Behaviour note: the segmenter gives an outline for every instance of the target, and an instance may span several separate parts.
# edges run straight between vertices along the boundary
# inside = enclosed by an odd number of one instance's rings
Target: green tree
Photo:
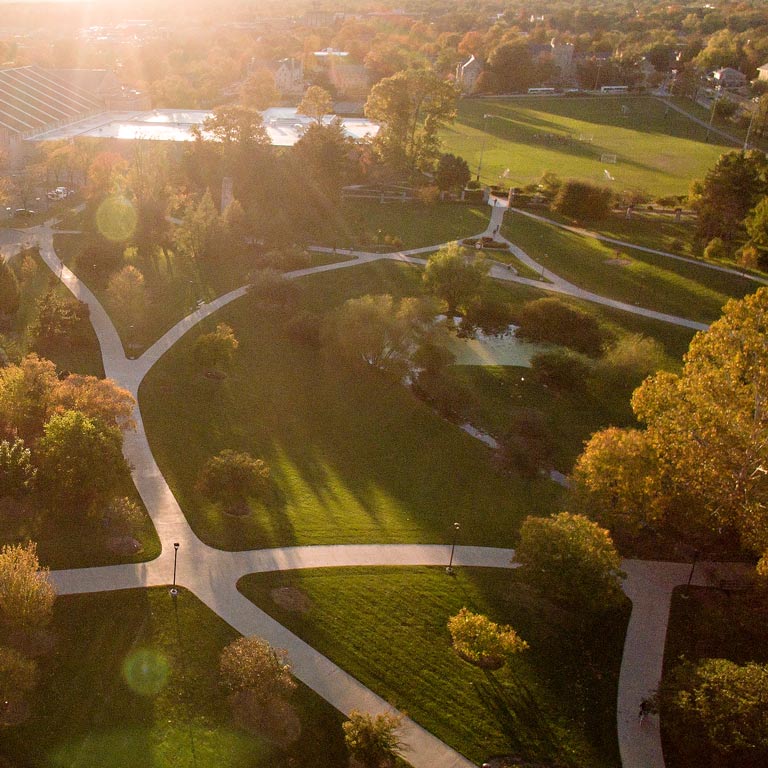
[[[20,300],[20,292],[17,279],[13,271],[1,255],[0,258],[0,315],[14,315],[18,311]]]
[[[521,37],[498,46],[489,54],[488,65],[489,69],[497,78],[498,87],[504,92],[516,92],[525,91],[537,80],[538,72],[532,58],[529,41]]]
[[[269,468],[263,460],[254,458],[247,453],[225,449],[209,459],[204,465],[197,483],[197,490],[212,500],[226,505],[231,509],[239,513],[245,507],[247,498],[264,493],[269,477]]]
[[[350,764],[352,768],[393,768],[404,747],[399,740],[396,731],[402,720],[401,716],[388,713],[374,716],[354,710],[350,712],[349,719],[342,724],[345,742],[350,755]]]
[[[194,350],[194,356],[199,365],[206,367],[214,367],[227,365],[231,362],[239,344],[232,328],[224,323],[218,323],[214,332],[199,336],[195,343]]]
[[[51,620],[55,596],[55,592],[48,575],[48,569],[40,566],[35,543],[29,542],[23,545],[3,545],[0,551],[0,620],[5,630],[11,634],[19,632],[28,635],[45,628]]]
[[[372,88],[365,106],[365,113],[368,118],[380,122],[382,126],[374,142],[383,161],[395,170],[413,171],[429,167],[437,158],[439,151],[438,132],[441,126],[455,119],[458,92],[454,86],[428,70],[410,69],[381,80]]]
[[[612,193],[609,189],[577,180],[570,179],[563,182],[556,193],[552,206],[552,210],[563,215],[579,221],[601,220],[607,216],[610,211],[612,199]]]
[[[745,220],[745,226],[749,239],[750,244],[758,251],[757,264],[760,268],[765,269],[768,264],[768,196],[764,196],[748,214]]]
[[[221,143],[226,148],[238,147],[245,150],[268,146],[271,142],[264,127],[262,117],[259,111],[248,107],[232,105],[215,108],[213,114],[204,121],[201,126],[201,134]]]
[[[311,124],[291,150],[296,163],[306,181],[307,191],[322,216],[331,217],[332,206],[338,204],[343,185],[350,183],[354,167],[352,158],[354,143],[346,134],[341,122],[337,119],[326,125],[315,123]]]
[[[43,435],[38,442],[37,453],[39,470],[38,481],[52,507],[70,512],[92,512],[111,498],[126,476],[128,468],[122,453],[122,435],[116,427],[105,425],[100,419],[89,417],[78,411],[67,411],[52,416],[45,425]]]
[[[326,115],[332,114],[333,110],[333,100],[330,93],[321,87],[316,85],[311,85],[307,90],[297,108],[298,114],[304,115],[313,119],[316,125],[322,125],[323,119]]]
[[[131,265],[127,265],[111,277],[106,288],[106,297],[107,303],[116,316],[126,324],[132,326],[139,323],[145,317],[147,300],[144,276],[140,270]]]
[[[449,314],[455,314],[480,293],[484,283],[487,270],[485,263],[469,259],[457,243],[451,243],[429,257],[422,279],[430,292],[446,303]]]
[[[32,465],[30,450],[25,447],[23,440],[17,439],[12,442],[6,440],[0,441],[0,498],[7,496],[16,498],[28,492],[31,488],[35,478],[37,469]]]
[[[190,204],[184,214],[182,222],[175,232],[175,242],[177,249],[190,257],[195,261],[202,261],[210,258],[214,255],[216,246],[221,232],[220,219],[208,188],[198,203]]]
[[[523,566],[522,577],[532,586],[545,595],[563,603],[576,610],[599,611],[619,604],[622,600],[621,581],[625,575],[620,569],[620,559],[608,532],[584,516],[563,512],[546,518],[528,516],[522,524],[513,562]]]
[[[723,154],[715,165],[706,175],[703,181],[694,185],[694,207],[698,214],[697,229],[700,238],[706,242],[718,236],[727,243],[742,237],[744,230],[744,220],[748,213],[768,191],[766,176],[768,163],[763,152],[753,150],[748,152],[734,151]]]
[[[409,364],[409,357],[419,344],[427,338],[431,329],[435,311],[432,303],[413,298],[406,298],[396,302],[389,294],[374,296],[369,295],[349,300],[331,315],[324,330],[324,338],[344,357],[353,362],[364,363],[398,376],[404,373]]]
[[[466,161],[461,157],[448,153],[440,155],[435,174],[435,180],[439,189],[443,191],[456,190],[460,190],[464,188],[471,178],[471,173]]]
[[[528,644],[522,639],[512,627],[497,624],[481,614],[473,613],[465,607],[448,620],[448,628],[454,649],[461,658],[484,669],[499,669],[512,656],[528,648]]]
[[[64,343],[72,344],[76,342],[86,327],[89,316],[89,310],[88,305],[75,299],[58,295],[55,291],[51,290],[42,295],[35,303],[36,316],[30,327],[29,331],[37,348]]]
[[[683,662],[667,677],[660,690],[660,702],[662,715],[678,744],[705,743],[718,755],[712,764],[729,765],[761,765],[768,761],[768,665],[751,662],[741,665],[725,659],[707,658],[695,664]]]

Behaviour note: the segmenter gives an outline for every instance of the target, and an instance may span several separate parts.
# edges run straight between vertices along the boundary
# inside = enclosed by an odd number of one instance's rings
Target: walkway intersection
[[[138,403],[138,388],[151,367],[188,331],[206,317],[247,292],[244,286],[202,306],[168,331],[138,358],[128,358],[113,323],[93,293],[57,256],[53,243],[55,221],[25,230],[26,241],[36,243],[46,264],[78,299],[87,304],[100,347],[106,376],[131,392],[136,400],[136,430],[125,435],[124,449],[137,488],[155,526],[162,545],[161,555],[153,561],[135,564],[53,571],[50,576],[60,595],[166,585],[172,582],[174,543],[179,544],[177,581],[242,634],[257,634],[288,652],[295,675],[346,715],[354,708],[376,714],[391,711],[390,705],[254,605],[237,590],[238,579],[249,573],[305,568],[375,565],[445,565],[450,549],[442,545],[349,545],[298,547],[228,553],[208,546],[194,534],[156,463],[148,443]],[[634,602],[621,667],[617,712],[620,749],[624,768],[660,768],[664,765],[657,724],[641,728],[636,715],[640,700],[650,694],[659,683],[671,592],[675,585],[686,582],[687,568],[678,564],[626,561],[623,566],[628,575],[624,590]],[[582,290],[551,273],[510,243],[516,257],[543,275],[542,282],[519,277],[507,270],[492,268],[492,277],[528,284],[544,290],[560,292],[692,328],[705,328],[702,324],[606,299]],[[416,768],[471,768],[472,763],[406,717],[399,733],[407,748],[406,759]],[[289,272],[289,279],[385,259],[425,265],[422,254],[439,249],[440,245],[387,254],[346,251],[337,252],[355,259]],[[483,547],[457,546],[454,558],[455,565],[510,568],[513,550]],[[494,204],[485,236],[501,224],[506,206]]]

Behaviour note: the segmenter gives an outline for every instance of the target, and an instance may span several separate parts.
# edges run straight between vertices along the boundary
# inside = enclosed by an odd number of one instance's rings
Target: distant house
[[[292,58],[287,58],[275,61],[260,61],[252,58],[248,66],[248,75],[266,69],[273,75],[276,89],[280,95],[303,95],[305,88],[304,66],[300,60]]]
[[[715,70],[711,75],[712,82],[717,86],[725,89],[734,90],[746,86],[747,82],[747,77],[741,72],[735,69],[728,67]]]
[[[768,63],[767,63],[757,68],[758,74],[758,81],[768,81]]]
[[[456,73],[456,81],[462,93],[468,94],[473,92],[476,82],[480,74],[483,70],[483,65],[472,54],[469,59],[464,63],[457,66]]]

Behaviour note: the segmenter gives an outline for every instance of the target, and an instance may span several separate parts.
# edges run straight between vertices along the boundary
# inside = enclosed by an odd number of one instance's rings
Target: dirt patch
[[[285,586],[275,588],[270,591],[270,598],[281,608],[288,611],[304,614],[308,612],[312,606],[309,596],[302,590],[296,587]]]
[[[204,372],[205,378],[212,380],[224,380],[227,376],[226,372],[211,369]]]
[[[625,267],[629,266],[633,263],[631,259],[622,257],[618,257],[605,260],[604,264],[615,266]]]
[[[114,536],[107,539],[106,545],[108,550],[113,554],[123,556],[134,555],[140,553],[143,549],[142,544],[136,539],[130,536]]]

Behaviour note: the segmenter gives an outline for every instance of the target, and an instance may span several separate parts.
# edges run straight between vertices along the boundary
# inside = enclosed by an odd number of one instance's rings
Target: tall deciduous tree
[[[250,74],[243,84],[240,91],[240,98],[244,106],[258,110],[264,110],[279,103],[280,96],[275,85],[275,79],[272,73],[266,68],[261,68]]]
[[[543,594],[578,610],[598,611],[615,605],[622,600],[621,581],[624,575],[620,568],[620,559],[608,532],[584,516],[564,512],[545,518],[528,516],[521,526],[519,543],[515,550],[514,562],[523,566],[522,577]]]
[[[448,153],[441,155],[438,163],[435,175],[435,180],[439,188],[444,191],[451,190],[458,190],[463,189],[470,179],[471,175],[467,162],[461,157]]]
[[[144,276],[141,271],[132,265],[127,265],[111,277],[107,285],[106,294],[107,303],[116,316],[126,324],[131,326],[137,324],[144,318],[146,311],[146,292]]]
[[[77,410],[92,418],[98,418],[105,424],[116,427],[123,431],[134,429],[136,425],[133,415],[135,401],[130,392],[116,384],[113,379],[101,379],[96,377],[77,374],[71,374],[57,385],[51,396],[51,406],[57,410]]]
[[[230,364],[239,344],[232,328],[224,323],[219,323],[214,332],[202,335],[197,339],[194,349],[195,358],[199,364],[208,367],[213,367]]]
[[[365,113],[368,118],[379,121],[382,125],[375,142],[383,161],[396,170],[412,171],[429,167],[439,156],[439,144],[437,134],[440,127],[455,118],[458,92],[454,86],[428,70],[406,70],[384,79],[375,85],[371,91],[365,106]]]
[[[259,637],[253,636],[240,638],[230,643],[222,652],[220,659],[220,677],[222,684],[229,692],[234,693],[246,690],[251,691],[263,702],[268,703],[273,700],[288,697],[297,686],[291,674],[286,652],[272,647],[267,641]]]
[[[727,764],[762,765],[768,760],[768,665],[751,662],[738,664],[726,659],[708,658],[696,664],[683,663],[668,676],[660,691],[662,713],[678,744],[695,743],[699,752],[702,740],[706,741],[717,757],[712,764]]]
[[[53,393],[58,385],[58,379],[55,367],[51,361],[39,358],[35,353],[26,356],[18,365],[11,365],[0,369],[0,426],[6,434],[17,434],[27,440],[36,438],[41,434],[52,404]]]
[[[13,271],[4,259],[0,256],[0,315],[13,315],[18,311],[20,300],[20,292],[17,279]]]
[[[663,372],[645,381],[634,394],[632,404],[638,418],[647,424],[648,438],[658,457],[657,471],[671,499],[687,499],[697,518],[716,530],[722,527],[736,529],[745,545],[760,553],[768,550],[768,415],[765,402],[768,389],[768,350],[765,341],[768,330],[768,288],[761,288],[755,294],[726,303],[723,315],[708,331],[697,334],[690,346],[683,369],[679,375]]]
[[[128,468],[122,453],[122,435],[116,427],[107,426],[99,419],[89,417],[77,411],[66,411],[51,417],[44,427],[44,433],[38,442],[37,453],[39,468],[38,480],[51,505],[57,509],[69,512],[91,512],[109,500],[127,474]]]
[[[462,308],[481,291],[487,270],[483,262],[474,261],[467,257],[461,247],[457,243],[452,243],[430,256],[423,277],[426,287],[437,297],[446,302],[449,314],[453,314]]]
[[[722,155],[715,166],[707,174],[702,182],[694,184],[694,206],[698,214],[697,229],[700,237],[707,242],[718,236],[726,242],[732,242],[743,234],[743,222],[747,214],[768,191],[768,182],[766,178],[768,163],[763,152],[753,150],[746,152],[729,152]]]
[[[234,511],[239,512],[249,496],[255,496],[263,492],[267,485],[270,473],[269,468],[263,460],[255,458],[247,453],[226,449],[211,457],[204,465],[197,484],[197,490],[212,500],[226,505]]]
[[[333,100],[330,93],[321,87],[316,85],[311,85],[307,90],[297,108],[298,113],[312,118],[317,125],[322,125],[324,116],[333,113]]]
[[[435,309],[431,302],[426,302],[413,298],[407,298],[396,302],[389,294],[373,296],[369,295],[349,300],[332,315],[325,330],[325,338],[345,357],[353,362],[362,362],[398,376],[407,369],[410,354],[428,336],[432,326]]]

